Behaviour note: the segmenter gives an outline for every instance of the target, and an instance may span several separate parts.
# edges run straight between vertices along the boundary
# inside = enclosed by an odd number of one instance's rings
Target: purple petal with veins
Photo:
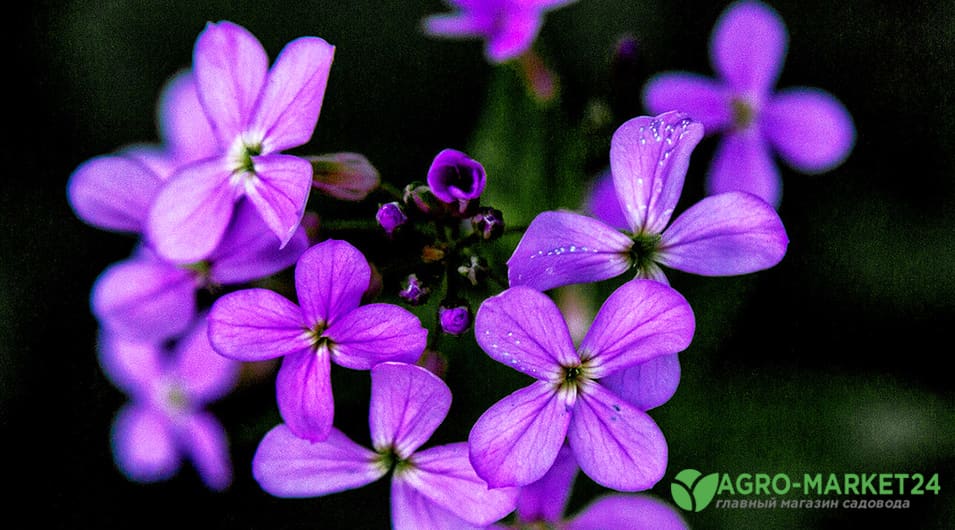
[[[666,403],[675,393],[679,384],[681,372],[678,353],[655,357],[642,363],[632,365],[616,372],[604,378],[600,381],[606,388],[621,398],[640,409],[646,411]]]
[[[517,501],[517,514],[520,521],[530,523],[536,522],[559,523],[561,519],[572,491],[573,483],[579,469],[570,446],[564,445],[560,450],[554,463],[548,472],[539,480],[521,488]]]
[[[237,177],[241,179],[248,179],[243,187],[245,196],[253,203],[265,223],[279,239],[278,249],[284,247],[294,235],[303,217],[312,182],[312,166],[307,160],[295,156],[278,154],[251,157],[255,170],[255,175],[247,174]]]
[[[371,399],[369,409],[369,424],[373,447],[380,452],[391,450],[400,458],[407,458],[426,442],[445,418],[450,407],[452,396],[449,388],[442,380],[425,369],[411,364],[388,362],[379,364],[371,369]]]
[[[359,306],[363,293],[367,290],[371,277],[371,270],[363,254],[348,242],[336,240],[327,240],[311,248],[304,253],[296,266],[295,277],[297,296],[307,322],[311,325],[315,323],[331,326],[337,318],[346,314]]]
[[[366,370],[381,362],[394,361],[413,363],[420,357],[427,343],[428,330],[421,326],[420,321],[417,317],[405,309],[391,304],[370,304],[351,311],[339,319],[326,330],[323,336],[331,341],[331,356],[336,364],[353,369]]]
[[[286,355],[276,377],[276,394],[279,411],[285,423],[296,436],[314,442],[326,439],[332,427],[334,412],[334,406],[330,375],[330,361],[327,349],[321,347],[316,350],[311,348]]]
[[[210,264],[209,277],[216,284],[226,285],[243,283],[264,278],[281,271],[295,264],[309,246],[308,237],[304,228],[300,226],[291,240],[285,247],[279,250],[274,235],[264,223],[253,206],[248,201],[241,201],[237,207],[231,222],[219,245],[208,259]]]
[[[485,525],[471,525],[435,503],[420,492],[413,486],[395,475],[392,480],[391,493],[391,527],[395,530],[445,529],[466,530],[482,530]]]
[[[212,346],[219,354],[239,361],[260,361],[274,358],[300,351],[313,349],[313,343],[299,308],[277,293],[264,289],[248,289],[227,294],[217,300],[210,311],[208,335]]]

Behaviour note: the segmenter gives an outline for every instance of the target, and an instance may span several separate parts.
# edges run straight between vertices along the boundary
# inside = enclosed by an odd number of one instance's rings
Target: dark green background
[[[38,2],[8,18],[6,125],[0,216],[0,423],[3,427],[4,477],[14,493],[2,502],[9,522],[22,510],[29,527],[96,528],[379,528],[387,526],[388,482],[322,499],[284,500],[265,495],[250,476],[249,462],[260,437],[277,421],[271,380],[242,388],[213,407],[231,437],[236,478],[232,488],[221,495],[206,491],[189,465],[169,482],[151,485],[129,484],[113,466],[108,443],[109,424],[125,397],[102,376],[94,355],[96,325],[87,305],[90,286],[103,267],[128,255],[133,240],[90,228],[75,219],[65,200],[66,179],[81,161],[134,142],[156,141],[154,106],[162,82],[190,62],[193,41],[207,20],[232,20],[252,30],[272,56],[298,35],[318,35],[338,46],[321,118],[313,141],[299,152],[361,151],[396,185],[423,177],[432,157],[445,146],[471,150],[488,165],[490,197],[537,198],[531,210],[501,200],[509,219],[529,218],[542,205],[572,207],[593,172],[605,165],[609,136],[617,124],[641,112],[638,90],[648,74],[675,68],[711,74],[706,51],[710,30],[725,3],[587,0],[549,15],[538,44],[542,54],[561,76],[561,105],[543,110],[522,97],[512,69],[487,66],[479,44],[426,39],[418,30],[421,17],[446,9],[439,1],[361,1],[346,2],[193,2],[126,1]],[[911,498],[910,510],[718,510],[712,507],[685,518],[695,528],[845,528],[850,527],[955,528],[955,427],[950,338],[955,319],[955,126],[952,97],[955,80],[955,2],[773,1],[789,27],[791,40],[780,86],[804,85],[825,88],[845,102],[858,127],[857,147],[844,165],[826,175],[806,176],[784,169],[783,218],[791,239],[787,258],[772,270],[741,278],[703,279],[675,274],[672,283],[688,298],[698,317],[698,336],[682,356],[684,377],[675,398],[652,413],[670,442],[668,475],[652,492],[669,500],[669,481],[683,468],[732,473],[880,472],[941,474],[941,494]],[[433,442],[459,441],[484,408],[528,380],[498,371],[467,338],[448,342],[455,406]],[[361,444],[365,442],[366,374],[336,370],[339,421]],[[694,154],[681,209],[697,198],[715,140],[707,139]],[[640,40],[639,63],[629,71],[610,73],[613,44],[626,33]],[[571,502],[578,508],[601,490],[583,477]],[[484,106],[509,110],[506,121],[484,112]],[[599,107],[610,111],[601,121],[592,119]]]

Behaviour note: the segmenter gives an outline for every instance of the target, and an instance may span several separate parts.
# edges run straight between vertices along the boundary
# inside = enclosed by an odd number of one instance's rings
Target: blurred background
[[[643,113],[638,94],[648,75],[677,68],[712,75],[707,53],[710,30],[727,2],[585,0],[549,14],[537,43],[539,54],[560,78],[559,100],[545,108],[527,97],[515,68],[488,66],[480,43],[428,39],[419,30],[422,17],[449,9],[438,0],[314,2],[88,0],[33,3],[9,19],[13,73],[7,79],[6,159],[13,162],[0,182],[0,412],[7,479],[14,492],[2,505],[24,511],[29,527],[88,528],[385,528],[388,524],[388,482],[320,499],[280,500],[261,491],[251,476],[250,459],[263,433],[279,422],[269,371],[212,406],[230,436],[236,479],[223,494],[207,491],[189,464],[167,483],[129,483],[112,463],[109,426],[126,397],[106,380],[95,359],[96,324],[88,306],[89,287],[106,265],[128,256],[134,240],[91,228],[76,219],[66,201],[66,179],[82,161],[132,143],[156,141],[155,104],[164,81],[190,63],[193,42],[207,21],[231,20],[252,30],[272,56],[298,35],[319,35],[338,47],[321,118],[305,153],[360,151],[396,186],[424,177],[433,156],[447,146],[469,151],[488,168],[490,201],[514,224],[525,222],[544,207],[577,208],[592,177],[606,166],[610,134],[624,120]],[[684,378],[673,400],[650,412],[668,438],[670,454],[667,476],[650,492],[670,503],[669,484],[677,472],[688,467],[707,473],[940,473],[940,495],[911,496],[908,510],[734,510],[710,508],[683,516],[692,528],[955,528],[955,385],[949,365],[955,310],[955,105],[955,2],[771,1],[789,27],[789,52],[778,86],[815,86],[835,94],[852,113],[859,134],[854,151],[843,165],[825,175],[805,176],[783,167],[784,189],[781,214],[791,240],[786,259],[772,270],[737,278],[670,277],[697,313],[697,336],[681,358]],[[462,440],[482,410],[528,380],[500,372],[466,336],[444,342],[455,405],[431,444]],[[365,372],[334,371],[339,427],[367,445]],[[702,179],[716,142],[710,137],[695,150],[680,210],[702,197]],[[581,475],[568,510],[578,510],[603,490]],[[635,56],[613,60],[617,43],[627,35],[637,42]],[[518,239],[502,239],[497,250],[505,258]],[[610,281],[589,291],[598,298],[614,287]]]

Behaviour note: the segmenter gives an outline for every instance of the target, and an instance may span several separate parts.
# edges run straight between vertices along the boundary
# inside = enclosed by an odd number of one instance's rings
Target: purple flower
[[[644,529],[649,530],[687,530],[687,525],[673,508],[651,496],[614,494],[603,496],[592,502],[574,517],[565,520],[563,516],[578,468],[569,447],[563,446],[550,470],[539,480],[521,489],[517,501],[517,519],[512,527],[516,529],[527,528],[560,528],[568,530]],[[510,526],[496,526],[502,530]]]
[[[503,214],[500,210],[488,207],[480,207],[478,211],[471,219],[471,225],[473,230],[477,233],[485,240],[491,240],[499,238],[504,232],[505,226],[503,218]]]
[[[180,340],[173,351],[166,351],[157,343],[130,341],[109,333],[102,333],[100,344],[100,361],[105,373],[115,385],[129,395],[131,400],[118,414],[114,422],[111,436],[114,458],[118,467],[129,479],[140,482],[152,482],[167,479],[176,473],[184,456],[192,460],[206,486],[216,490],[225,489],[231,483],[231,468],[225,431],[216,419],[203,409],[204,405],[225,395],[237,381],[239,365],[216,354],[208,344],[205,317],[194,322],[192,330]]]
[[[708,133],[724,132],[725,136],[719,145],[708,173],[706,186],[709,194],[731,191],[746,191],[756,194],[775,206],[779,205],[781,197],[781,178],[771,155],[774,150],[793,168],[806,173],[824,172],[840,164],[850,153],[855,141],[855,129],[850,115],[841,103],[829,93],[813,88],[792,88],[773,93],[786,53],[788,36],[784,23],[775,11],[760,2],[742,1],[728,7],[715,26],[710,43],[711,61],[720,79],[712,79],[686,72],[669,72],[658,75],[646,85],[643,96],[646,107],[654,114],[676,109],[685,112],[703,123]]]
[[[202,262],[186,267],[163,260],[146,246],[141,247],[129,259],[113,264],[102,273],[94,284],[91,299],[92,311],[102,326],[114,333],[143,340],[158,340],[181,333],[193,320],[197,312],[196,292],[199,288],[238,284],[263,278],[285,269],[294,263],[308,247],[308,240],[304,229],[299,228],[290,243],[280,250],[274,248],[274,237],[258,216],[250,204],[242,204],[239,208],[221,242],[208,258]]]
[[[373,451],[358,445],[334,428],[326,440],[315,443],[299,438],[285,425],[279,425],[267,434],[260,444],[253,459],[253,475],[264,490],[279,497],[316,497],[364,486],[378,480],[392,470],[391,502],[392,524],[396,530],[432,528],[474,528],[494,523],[514,509],[517,492],[514,488],[490,489],[475,473],[469,461],[466,443],[456,443],[418,451],[448,414],[452,395],[446,384],[426,369],[413,365],[385,362],[371,369],[372,387],[369,420]]]
[[[382,361],[416,362],[426,344],[427,332],[416,317],[405,309],[390,304],[372,304],[359,307],[363,293],[368,288],[371,277],[370,267],[360,251],[345,241],[327,240],[307,250],[299,260],[295,270],[295,282],[299,306],[276,293],[265,289],[249,289],[228,294],[216,301],[210,313],[209,336],[214,349],[227,357],[244,361],[257,361],[284,357],[276,382],[278,407],[284,421],[295,435],[313,441],[324,440],[330,433],[334,411],[330,374],[330,362],[355,370],[367,370]]]
[[[491,63],[501,63],[519,56],[530,49],[541,27],[544,13],[572,3],[577,0],[449,0],[448,4],[461,11],[453,14],[433,15],[424,20],[424,31],[430,35],[447,38],[483,38],[486,42],[485,54]]]
[[[306,143],[311,138],[321,107],[335,48],[319,38],[310,37],[296,39],[285,47],[269,71],[267,54],[261,44],[246,29],[228,22],[207,25],[195,44],[193,67],[199,101],[218,143],[215,155],[195,162],[177,171],[159,193],[149,213],[148,232],[150,241],[164,258],[179,263],[192,263],[203,259],[215,249],[232,217],[236,202],[242,197],[248,198],[283,247],[291,238],[300,222],[312,183],[312,166],[307,160],[280,152]]]
[[[610,160],[616,200],[630,230],[623,233],[601,221],[566,211],[543,212],[533,220],[508,262],[510,286],[524,285],[543,290],[569,284],[604,280],[635,269],[638,277],[667,281],[659,265],[706,276],[737,275],[761,270],[777,264],[785,254],[788,239],[779,216],[769,204],[754,195],[743,192],[731,192],[707,197],[684,212],[670,225],[670,220],[681,193],[691,153],[703,135],[702,127],[681,113],[669,112],[656,117],[637,117],[623,124],[612,137]]]
[[[92,158],[79,166],[69,178],[67,192],[69,203],[78,217],[89,225],[105,230],[138,234],[144,232],[147,212],[163,184],[162,178],[152,169],[138,158],[127,154],[116,154]]]
[[[599,380],[665,355],[672,355],[689,346],[695,326],[691,309],[681,295],[663,284],[646,280],[633,280],[618,288],[602,305],[589,331],[576,351],[566,324],[558,308],[545,294],[527,287],[515,287],[485,301],[476,315],[475,336],[482,349],[493,359],[537,379],[533,384],[511,394],[488,409],[472,428],[469,438],[471,462],[478,474],[492,487],[527,485],[541,479],[552,466],[566,438],[582,470],[597,483],[620,491],[637,491],[652,487],[664,474],[668,450],[662,432],[647,414],[609,389]]]
[[[407,222],[408,218],[403,211],[398,202],[389,202],[380,206],[376,214],[376,219],[387,235],[390,237],[397,228]]]
[[[410,274],[403,283],[402,290],[398,292],[399,297],[411,305],[415,306],[420,305],[426,302],[430,295],[430,289],[418,278],[416,274]]]
[[[438,310],[438,318],[442,331],[448,334],[457,336],[462,334],[470,328],[471,320],[471,311],[469,306],[462,302],[456,303],[450,303],[446,302],[441,304]]]
[[[483,166],[463,153],[453,149],[445,149],[434,158],[427,175],[427,181],[431,191],[442,202],[450,204],[469,201],[480,197],[486,185],[486,173]]]

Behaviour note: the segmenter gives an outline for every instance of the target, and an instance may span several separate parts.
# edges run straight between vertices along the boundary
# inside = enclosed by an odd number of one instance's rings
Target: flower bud
[[[435,197],[428,186],[419,182],[415,182],[406,186],[404,190],[402,199],[406,207],[415,209],[421,213],[427,215],[434,211],[443,209],[444,205]]]
[[[485,240],[497,239],[503,234],[505,226],[503,219],[503,215],[501,211],[490,207],[481,207],[471,219],[471,223],[473,230],[481,236]]]
[[[452,149],[445,149],[436,156],[428,172],[427,181],[432,193],[441,201],[448,204],[468,201],[479,198],[485,188],[486,180],[486,172],[482,165],[469,157],[465,153]]]
[[[416,274],[410,274],[402,284],[402,290],[398,293],[401,298],[411,305],[415,306],[420,305],[426,302],[430,294],[430,289],[419,280]]]
[[[469,262],[458,267],[457,272],[462,276],[468,279],[472,286],[476,286],[485,279],[488,273],[487,263],[482,259],[477,256],[471,256]]]
[[[376,215],[376,219],[389,237],[393,234],[394,230],[406,223],[408,219],[401,207],[397,202],[389,202],[380,206]]]
[[[458,336],[466,332],[470,327],[472,319],[470,307],[466,303],[460,302],[450,302],[444,301],[440,306],[438,310],[438,318],[442,331],[447,334]]]
[[[313,187],[331,196],[342,200],[355,201],[361,201],[372,191],[376,189],[380,183],[379,173],[363,155],[345,152],[306,157],[312,165],[313,171]]]

